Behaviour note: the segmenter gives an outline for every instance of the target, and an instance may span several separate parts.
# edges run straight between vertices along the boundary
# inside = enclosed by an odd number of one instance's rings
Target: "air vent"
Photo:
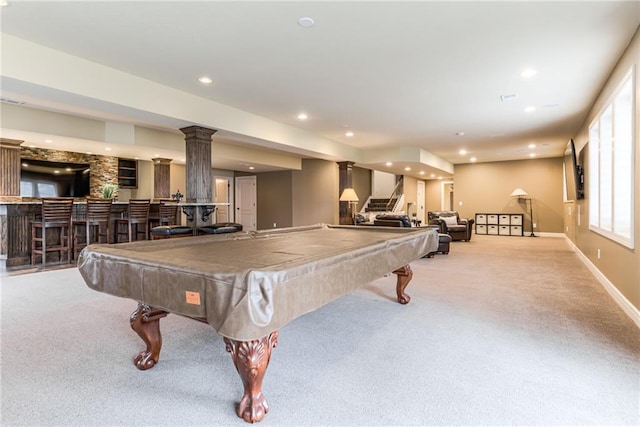
[[[1,97],[0,98],[0,102],[2,102],[17,105],[22,105],[26,103],[23,101],[19,101],[7,98]]]
[[[507,94],[505,95],[501,95],[500,98],[502,102],[504,102],[511,101],[516,99],[516,95],[514,94]]]

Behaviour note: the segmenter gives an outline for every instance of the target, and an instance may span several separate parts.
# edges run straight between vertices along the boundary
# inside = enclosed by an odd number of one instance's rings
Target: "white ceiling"
[[[249,118],[261,117],[321,138],[323,147],[282,145],[271,133],[247,135],[225,129],[223,120],[216,138],[233,143],[248,143],[307,156],[357,161],[363,166],[385,170],[384,156],[395,162],[392,172],[408,174],[401,169],[411,165],[413,176],[435,164],[421,158],[421,153],[454,164],[467,163],[472,155],[479,162],[524,159],[534,152],[538,158],[560,156],[569,138],[575,135],[612,68],[640,24],[640,1],[398,2],[294,2],[134,1],[130,2],[12,1],[0,9],[2,33],[103,65],[246,113]],[[2,96],[25,101],[26,106],[173,130],[192,124],[207,125],[195,117],[163,115],[124,103],[114,103],[85,93],[60,90],[43,77],[38,81],[7,76],[2,70]],[[326,154],[346,147],[359,154],[359,160]],[[57,63],[43,58],[41,66],[53,75],[62,72]],[[315,25],[306,29],[296,23],[300,17],[313,17]],[[538,73],[527,80],[519,74],[529,67]],[[205,74],[215,81],[207,87],[196,80]],[[295,117],[303,110],[309,117],[304,123]],[[3,137],[13,137],[15,129],[3,129]],[[173,100],[160,95],[157,103],[170,104]],[[500,95],[516,95],[514,100],[503,102]],[[90,80],[91,76],[77,75],[77,81]],[[523,112],[526,106],[536,106],[535,112]],[[344,136],[347,129],[355,132],[353,137]],[[469,154],[458,154],[463,147]]]

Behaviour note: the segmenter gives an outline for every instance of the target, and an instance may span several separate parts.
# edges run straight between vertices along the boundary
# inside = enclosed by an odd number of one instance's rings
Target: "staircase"
[[[397,201],[397,197],[390,198],[373,198],[369,199],[369,202],[367,206],[365,206],[365,212],[385,212],[393,210],[395,206]]]

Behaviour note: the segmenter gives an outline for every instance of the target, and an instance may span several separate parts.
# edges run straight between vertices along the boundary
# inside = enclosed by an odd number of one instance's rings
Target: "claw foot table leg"
[[[397,284],[396,289],[397,295],[397,299],[400,304],[408,304],[412,298],[404,292],[408,284],[412,278],[413,274],[411,268],[408,264],[393,271],[393,273],[397,275]]]
[[[132,328],[142,339],[146,345],[146,349],[140,352],[134,359],[134,363],[138,369],[143,370],[150,369],[158,362],[162,341],[159,324],[160,319],[167,316],[168,312],[156,309],[145,304],[139,303],[137,309],[130,315],[130,323]]]
[[[247,422],[252,423],[261,421],[269,410],[268,405],[262,391],[262,381],[270,360],[271,350],[277,346],[278,331],[274,331],[269,336],[250,341],[237,341],[225,337],[226,350],[230,353],[235,366],[242,380],[244,387],[244,394],[237,408],[237,414]]]

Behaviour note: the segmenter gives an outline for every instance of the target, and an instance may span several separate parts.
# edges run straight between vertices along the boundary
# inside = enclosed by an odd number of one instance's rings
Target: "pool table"
[[[295,318],[312,311],[390,272],[397,275],[396,291],[398,302],[405,305],[411,300],[404,290],[413,276],[409,263],[437,249],[438,235],[436,230],[427,228],[408,228],[336,226],[320,225],[186,238],[136,242],[113,245],[90,245],[82,251],[78,261],[79,270],[88,287],[97,291],[138,301],[138,307],[130,316],[131,327],[146,344],[146,348],[134,357],[134,364],[141,370],[152,368],[158,361],[162,343],[159,324],[160,319],[172,313],[208,323],[221,335],[244,385],[244,393],[236,413],[247,422],[259,422],[270,409],[262,393],[262,380],[269,362],[272,348],[276,347],[279,329]]]

